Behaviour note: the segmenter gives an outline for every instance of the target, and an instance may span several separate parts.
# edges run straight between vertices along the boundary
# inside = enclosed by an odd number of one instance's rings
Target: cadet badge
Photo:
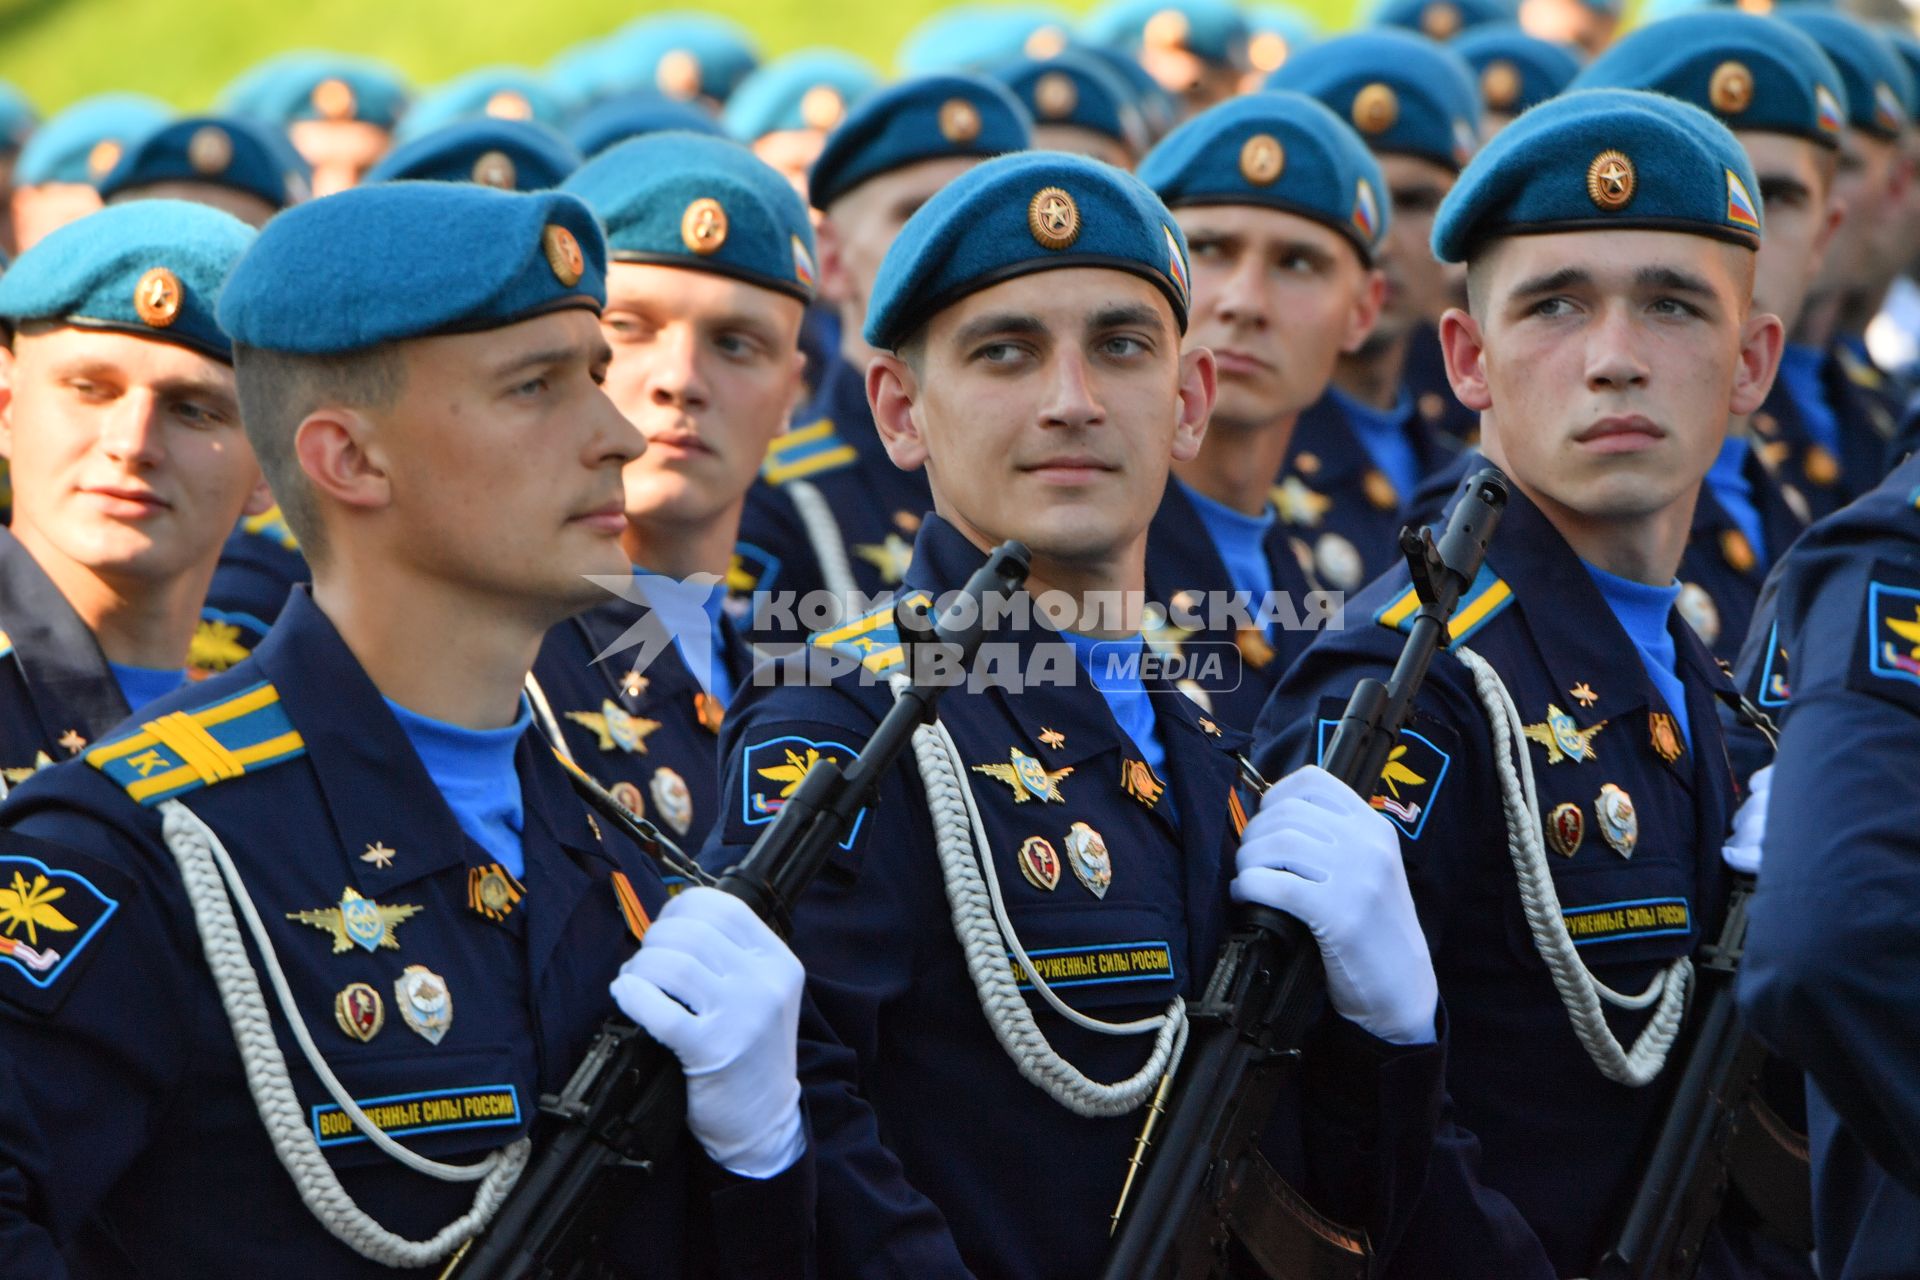
[[[1555,851],[1564,857],[1573,857],[1584,838],[1584,815],[1580,806],[1570,802],[1563,802],[1552,809],[1547,825],[1547,833]]]
[[[1073,772],[1072,767],[1049,771],[1041,762],[1015,748],[1011,748],[1009,764],[992,763],[972,766],[972,770],[1008,784],[1012,790],[1015,803],[1026,803],[1030,797],[1045,802],[1065,802],[1058,783]]]
[[[424,909],[417,905],[381,906],[349,887],[344,890],[339,906],[325,909],[287,913],[286,918],[331,933],[334,939],[333,954],[347,952],[356,944],[370,953],[380,948],[399,950],[396,927]]]
[[[1074,822],[1065,840],[1068,857],[1077,878],[1096,898],[1103,899],[1111,884],[1113,871],[1109,852],[1101,835],[1085,822]]]
[[[619,750],[631,754],[647,754],[646,738],[661,727],[661,722],[629,714],[610,700],[604,700],[600,712],[567,712],[566,717],[597,735],[599,748],[603,751]]]
[[[1603,721],[1589,729],[1581,730],[1569,715],[1553,704],[1548,703],[1546,720],[1542,723],[1522,726],[1527,738],[1546,748],[1548,765],[1553,765],[1569,759],[1578,764],[1597,758],[1591,741],[1608,723]]]
[[[449,1030],[453,1015],[451,995],[444,979],[423,965],[409,965],[395,983],[396,1007],[407,1026],[432,1044],[439,1044]]]
[[[525,895],[525,887],[508,871],[497,862],[484,867],[473,867],[468,870],[468,907],[485,918],[498,922],[506,919]]]
[[[1651,745],[1664,761],[1671,764],[1679,759],[1684,750],[1676,719],[1670,713],[1654,712],[1649,715]]]
[[[1156,775],[1149,764],[1142,760],[1123,758],[1121,768],[1121,778],[1123,789],[1133,798],[1149,809],[1155,808],[1166,786]]]
[[[1616,784],[1609,783],[1603,785],[1594,807],[1601,833],[1607,844],[1624,858],[1631,858],[1637,843],[1638,831],[1637,815],[1630,795]]]
[[[363,1043],[370,1041],[384,1026],[384,1004],[378,991],[366,982],[351,983],[337,995],[334,1008],[337,1023],[348,1036]]]
[[[1868,623],[1874,637],[1869,666],[1873,675],[1883,678],[1920,684],[1920,591],[1871,582],[1868,595]]]
[[[654,771],[649,781],[649,790],[657,811],[682,837],[688,832],[693,818],[693,805],[689,787],[682,776],[670,767],[663,766]]]
[[[1021,845],[1018,855],[1018,860],[1022,874],[1031,885],[1044,891],[1052,891],[1057,887],[1061,873],[1061,864],[1057,852],[1047,839],[1038,835],[1028,837]]]
[[[0,856],[0,898],[0,965],[11,964],[35,987],[43,990],[53,984],[117,911],[118,904],[81,874],[49,867],[30,856]]]

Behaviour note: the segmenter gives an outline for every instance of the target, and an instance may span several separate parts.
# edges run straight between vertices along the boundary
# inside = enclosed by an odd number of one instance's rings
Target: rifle
[[[1107,1280],[1207,1277],[1227,1267],[1229,1244],[1237,1243],[1268,1276],[1365,1275],[1369,1254],[1363,1237],[1329,1223],[1289,1191],[1256,1149],[1281,1085],[1278,1063],[1293,1056],[1323,1006],[1325,977],[1317,947],[1305,926],[1282,912],[1242,903],[1201,998],[1190,1014],[1190,1040],[1180,1081],[1164,1080],[1139,1138],[1114,1219],[1116,1238],[1102,1275]],[[1508,496],[1506,478],[1489,466],[1468,483],[1437,543],[1431,528],[1401,531],[1401,543],[1421,605],[1388,683],[1368,677],[1357,683],[1326,753],[1324,767],[1363,797],[1371,795],[1462,595],[1477,575]],[[1242,762],[1257,790],[1269,784]],[[1165,1133],[1151,1154],[1164,1111]]]
[[[630,1021],[617,1015],[607,1020],[560,1094],[542,1096],[539,1106],[549,1133],[539,1156],[531,1162],[485,1232],[466,1243],[449,1261],[440,1280],[573,1280],[589,1275],[590,1257],[622,1206],[607,1184],[621,1170],[649,1170],[678,1140],[685,1123],[685,1080],[677,1059]],[[934,720],[938,697],[953,681],[916,680],[888,711],[863,749],[844,769],[834,761],[817,762],[741,862],[721,877],[717,887],[742,899],[783,936],[789,933],[791,908],[867,804],[920,725]],[[1009,541],[996,549],[937,621],[904,605],[896,612],[903,630],[920,639],[909,647],[909,669],[917,675],[932,662],[964,674],[984,634],[985,596],[1018,590],[1030,566],[1025,546]]]
[[[1804,1252],[1812,1249],[1809,1158],[1805,1140],[1775,1115],[1760,1093],[1761,1078],[1769,1056],[1765,1048],[1745,1031],[1736,1004],[1735,982],[1746,939],[1754,876],[1735,872],[1725,920],[1718,939],[1704,947],[1696,965],[1698,988],[1709,993],[1677,1088],[1618,1239],[1595,1272],[1595,1280],[1689,1280],[1699,1268],[1703,1243],[1733,1189],[1769,1232]],[[1743,696],[1735,710],[1740,719],[1774,742],[1771,721]]]

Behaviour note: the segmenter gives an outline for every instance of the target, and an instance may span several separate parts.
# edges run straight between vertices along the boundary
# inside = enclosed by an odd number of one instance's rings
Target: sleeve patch
[[[1868,663],[1869,673],[1876,678],[1920,686],[1920,590],[1871,581],[1868,589],[1866,628],[1871,641]]]
[[[1575,947],[1659,936],[1688,934],[1693,926],[1687,899],[1675,897],[1615,902],[1563,910],[1563,919]]]
[[[1419,840],[1451,764],[1451,756],[1426,736],[1413,730],[1403,730],[1381,773],[1379,787],[1368,803],[1381,812],[1410,840]],[[1339,720],[1323,717],[1317,721],[1316,763],[1323,763]]]
[[[845,769],[859,753],[844,743],[829,740],[819,741],[795,735],[783,735],[747,747],[740,766],[741,787],[740,818],[746,828],[770,824],[816,762],[833,762]],[[839,848],[851,851],[866,817],[866,808],[859,811]]]
[[[1779,641],[1779,625],[1776,620],[1770,628],[1767,645],[1767,655],[1761,670],[1759,686],[1755,696],[1757,703],[1764,708],[1776,708],[1786,706],[1791,698],[1788,654]]]
[[[119,902],[84,874],[51,866],[36,858],[20,854],[0,854],[0,987],[15,987],[23,981],[34,993],[46,992],[71,970],[119,908]]]

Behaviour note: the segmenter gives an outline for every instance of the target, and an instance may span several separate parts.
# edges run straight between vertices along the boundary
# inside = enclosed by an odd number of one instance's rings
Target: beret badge
[[[489,150],[476,159],[471,172],[472,180],[478,184],[502,190],[514,190],[516,178],[516,167],[511,158],[503,151]]]
[[[328,78],[317,84],[312,91],[311,100],[313,107],[322,118],[335,121],[347,120],[353,117],[357,104],[354,92],[346,82],[337,78]]]
[[[1519,98],[1522,86],[1520,74],[1511,62],[1498,60],[1488,64],[1480,77],[1483,100],[1488,108],[1495,111],[1508,111]]]
[[[716,252],[725,244],[729,230],[727,214],[721,204],[710,196],[693,200],[686,208],[681,219],[681,238],[686,247],[697,255],[707,256]]]
[[[207,125],[195,131],[188,143],[187,156],[189,163],[196,172],[208,176],[218,176],[226,171],[233,157],[233,147],[230,135],[223,129],[214,125]]]
[[[942,135],[948,142],[961,145],[971,142],[979,136],[982,126],[980,114],[977,108],[965,98],[955,97],[944,102],[938,111],[938,126]]]
[[[1071,247],[1078,238],[1081,224],[1079,211],[1071,196],[1061,187],[1051,186],[1038,190],[1029,203],[1028,222],[1031,235],[1042,247],[1058,251]]]
[[[1283,171],[1285,162],[1284,147],[1271,133],[1256,133],[1248,138],[1242,147],[1239,158],[1239,170],[1246,181],[1257,186],[1269,185],[1278,179]]]
[[[153,267],[143,274],[135,286],[134,293],[135,310],[142,322],[154,328],[166,328],[176,320],[180,313],[183,301],[183,289],[177,276],[165,267]]]
[[[1039,114],[1048,119],[1061,119],[1070,115],[1077,104],[1078,92],[1073,80],[1067,75],[1057,72],[1050,72],[1039,79],[1034,88],[1034,101]]]
[[[1353,99],[1350,113],[1353,123],[1363,134],[1378,135],[1390,129],[1398,119],[1399,109],[1397,94],[1389,85],[1379,82],[1372,82],[1360,89]]]
[[[1715,67],[1709,82],[1709,100],[1714,109],[1722,115],[1738,115],[1752,104],[1754,93],[1753,75],[1745,65],[1737,61],[1726,61]]]
[[[1631,160],[1619,150],[1608,149],[1595,156],[1588,167],[1586,181],[1589,197],[1596,206],[1605,212],[1613,212],[1623,208],[1633,199],[1637,184],[1637,175]]]
[[[579,282],[585,272],[585,259],[578,241],[570,230],[557,224],[548,224],[542,232],[542,246],[545,257],[556,278],[563,286],[571,287]]]
[[[802,119],[809,128],[822,131],[830,130],[838,124],[845,115],[845,102],[839,91],[832,85],[814,85],[802,97],[799,108]]]

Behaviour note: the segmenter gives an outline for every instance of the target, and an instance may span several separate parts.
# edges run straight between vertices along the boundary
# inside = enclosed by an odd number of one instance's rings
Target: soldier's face
[[[1474,315],[1448,312],[1441,337],[1456,395],[1483,416],[1483,438],[1488,454],[1544,505],[1591,519],[1640,519],[1691,501],[1724,439],[1728,418],[1757,410],[1771,384],[1783,335],[1777,317],[1750,311],[1752,252],[1690,234],[1634,230],[1516,236],[1499,241],[1477,259],[1470,281]]]
[[[113,332],[60,328],[20,334],[10,355],[0,351],[0,447],[10,459],[14,498],[12,528],[58,582],[64,566],[80,566],[108,582],[145,589],[193,572],[210,576],[221,546],[243,511],[264,509],[268,499],[242,426],[231,366],[176,345]]]
[[[1831,197],[1831,170],[1818,144],[1781,134],[1744,131],[1737,134],[1752,163],[1763,207],[1765,234],[1758,254],[1754,298],[1755,308],[1777,314],[1790,330],[1798,318],[1841,213]]]
[[[15,188],[11,195],[10,202],[19,251],[23,252],[52,232],[102,208],[102,201],[96,189],[86,183],[49,183]]]
[[[1033,145],[1035,150],[1048,150],[1087,156],[1129,171],[1133,169],[1137,159],[1128,147],[1109,135],[1078,126],[1054,124],[1037,124],[1033,131]]]
[[[608,272],[608,303],[600,325],[613,354],[606,381],[606,394],[647,440],[646,452],[625,467],[626,511],[633,523],[699,524],[740,507],[772,440],[783,428],[800,384],[803,361],[796,344],[805,309],[798,299],[712,273],[664,266],[618,263]]]
[[[316,198],[358,185],[365,172],[384,155],[391,142],[389,132],[374,125],[357,121],[308,120],[295,122],[287,128],[290,141],[312,168],[312,193]]]
[[[1382,155],[1377,157],[1393,202],[1392,222],[1377,257],[1387,284],[1383,308],[1374,336],[1384,342],[1402,337],[1420,323],[1434,323],[1454,299],[1454,291],[1450,284],[1451,269],[1436,260],[1429,245],[1436,211],[1455,183],[1456,174],[1431,161],[1403,155]]]
[[[1907,175],[1899,147],[1849,128],[1843,132],[1838,166],[1833,183],[1834,197],[1846,207],[1847,234],[1832,237],[1817,285],[1821,293],[1867,289],[1905,264],[1901,261],[1885,262],[1880,259],[1892,243],[1909,233],[1906,227],[1890,226],[1902,211]]]
[[[604,598],[604,592],[580,575],[630,573],[620,540],[627,527],[620,469],[643,449],[641,437],[600,388],[611,358],[594,314],[575,308],[480,333],[435,337],[406,343],[407,383],[395,406],[379,412],[366,452],[381,473],[368,491],[384,506],[388,530],[381,553],[402,558],[421,576],[492,598],[536,623],[549,622]]]
[[[823,130],[809,129],[775,131],[754,141],[751,148],[756,156],[787,178],[804,200],[808,192],[808,171],[823,149],[826,134]]]
[[[1109,269],[1073,268],[1020,276],[972,295],[933,317],[911,359],[883,356],[868,371],[869,400],[891,458],[904,469],[926,465],[938,512],[983,547],[1016,537],[1053,563],[1105,564],[1138,550],[1163,490],[1171,461],[1194,456],[1213,400],[1212,358],[1205,350],[1183,355],[1171,307],[1158,290],[1138,277]]]
[[[1306,408],[1322,394],[1342,353],[1357,350],[1378,317],[1382,285],[1379,273],[1365,268],[1350,241],[1323,224],[1279,210],[1242,205],[1183,207],[1175,215],[1187,237],[1192,255],[1192,314],[1184,346],[1189,350],[1204,346],[1213,352],[1218,373],[1218,395],[1212,420],[1214,429],[1259,429]]]

